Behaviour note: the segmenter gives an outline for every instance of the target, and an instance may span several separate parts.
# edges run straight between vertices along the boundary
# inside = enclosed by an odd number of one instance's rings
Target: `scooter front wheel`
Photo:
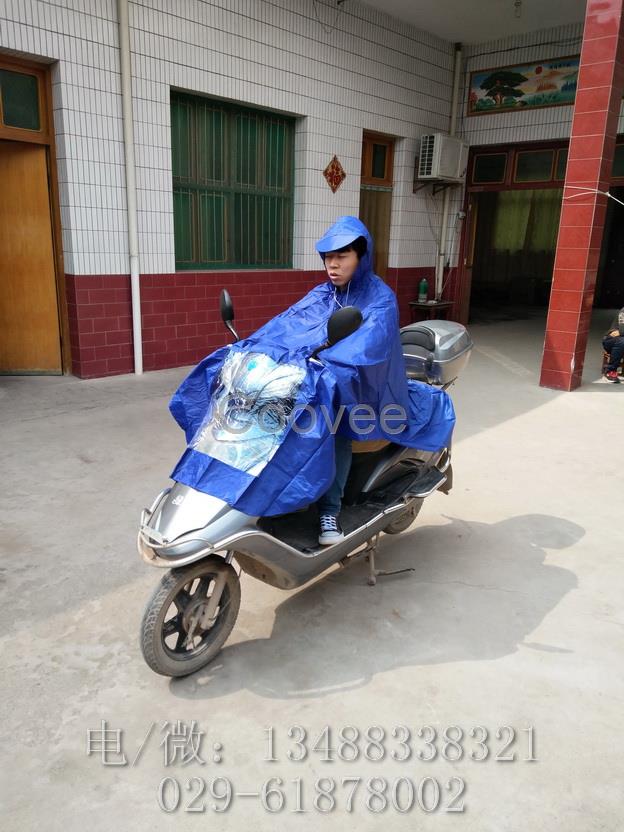
[[[140,645],[145,661],[152,670],[161,675],[179,677],[194,673],[214,659],[231,633],[238,615],[241,597],[239,577],[235,569],[218,556],[211,556],[198,563],[169,571],[158,584],[147,604],[141,624]],[[210,597],[220,576],[224,578],[222,594],[210,621],[204,620]]]

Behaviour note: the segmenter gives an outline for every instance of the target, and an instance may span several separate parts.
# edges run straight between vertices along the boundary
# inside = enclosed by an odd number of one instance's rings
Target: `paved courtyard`
[[[458,415],[454,446],[455,485],[449,496],[434,494],[409,532],[382,540],[378,567],[414,569],[368,587],[364,562],[326,574],[303,589],[285,593],[243,575],[241,615],[218,660],[195,676],[173,681],[154,675],[142,661],[137,634],[145,601],[162,573],[143,564],[134,548],[139,513],[163,486],[183,446],[183,436],[166,409],[168,399],[187,369],[81,382],[72,378],[0,378],[3,488],[0,497],[3,595],[0,694],[2,702],[2,830],[165,830],[169,829],[278,830],[460,829],[472,832],[614,832],[622,828],[622,730],[624,646],[622,527],[624,388],[600,380],[600,339],[610,313],[597,311],[582,389],[566,395],[537,386],[544,325],[541,318],[473,326],[476,346],[469,366],[451,391]],[[228,779],[233,792],[270,792],[263,796],[233,796],[226,811]],[[108,748],[101,750],[103,720],[108,731]]]

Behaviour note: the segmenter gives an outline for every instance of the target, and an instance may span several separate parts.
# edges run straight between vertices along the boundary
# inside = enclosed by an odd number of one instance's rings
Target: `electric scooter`
[[[140,630],[140,644],[145,661],[154,672],[171,677],[187,676],[208,664],[220,651],[234,627],[241,603],[240,572],[276,587],[290,590],[311,581],[332,567],[345,568],[357,558],[365,557],[369,563],[368,583],[374,586],[379,576],[414,570],[381,571],[374,566],[380,534],[398,534],[411,527],[426,498],[438,490],[448,495],[452,485],[451,447],[431,453],[389,442],[376,451],[354,454],[344,493],[340,517],[345,539],[328,546],[318,544],[318,512],[315,506],[280,516],[254,517],[233,509],[222,500],[178,482],[163,490],[141,515],[137,544],[140,555],[150,565],[167,571],[146,604]],[[468,360],[473,345],[467,330],[460,324],[441,320],[412,324],[401,329],[400,336],[408,377],[446,389],[458,376]],[[361,314],[356,307],[346,307],[335,312],[328,321],[326,343],[311,353],[309,361],[322,361],[322,350],[351,335],[361,325]],[[238,341],[233,324],[234,311],[228,292],[221,291],[221,318]]]

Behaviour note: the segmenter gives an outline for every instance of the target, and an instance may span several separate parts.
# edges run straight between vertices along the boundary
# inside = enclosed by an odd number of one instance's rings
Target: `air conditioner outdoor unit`
[[[468,154],[468,144],[457,138],[438,133],[421,136],[418,172],[418,179],[423,180],[461,183],[465,180]]]

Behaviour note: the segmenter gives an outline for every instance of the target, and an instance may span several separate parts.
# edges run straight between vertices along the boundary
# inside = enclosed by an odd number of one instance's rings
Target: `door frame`
[[[517,153],[528,150],[553,149],[558,153],[569,148],[569,138],[544,141],[481,145],[470,148],[463,207],[466,217],[470,216],[471,207],[476,211],[476,194],[486,191],[508,190],[515,189],[564,187],[565,178],[540,182],[517,183],[513,181],[517,163]],[[469,315],[472,277],[472,256],[474,252],[474,239],[477,218],[475,215],[473,223],[464,222],[461,234],[457,272],[455,284],[453,313],[456,320],[466,324]],[[507,153],[509,161],[503,181],[490,184],[476,184],[472,181],[474,172],[474,161],[476,154]],[[624,170],[619,174],[611,173],[610,186],[624,186]],[[624,134],[616,134],[616,151],[624,145]]]
[[[466,325],[469,318],[470,302],[472,283],[472,274],[478,217],[478,201],[476,193],[467,189],[464,204],[465,219],[462,229],[459,251],[460,251],[454,296],[454,319]]]
[[[472,284],[472,267],[478,217],[477,194],[487,191],[563,188],[565,179],[555,179],[557,155],[560,151],[568,149],[569,139],[472,146],[469,152],[463,208],[467,220],[463,224],[461,235],[453,312],[455,320],[467,325],[469,315]],[[518,183],[514,181],[518,153],[532,150],[553,150],[555,154],[555,164],[550,180]],[[507,154],[504,178],[499,182],[488,184],[478,184],[473,182],[475,157],[479,155],[498,154]]]
[[[381,270],[378,256],[380,249],[376,247],[375,256],[377,258],[376,271],[385,282],[389,270],[390,244],[392,229],[392,216],[394,193],[394,154],[397,137],[389,134],[385,134],[374,131],[363,129],[362,134],[360,182],[359,200],[361,206],[362,191],[374,191],[390,193],[390,211],[388,219],[388,233],[385,269]],[[386,155],[384,169],[384,174],[382,178],[372,177],[373,147],[376,143],[386,148]]]
[[[61,221],[52,102],[52,90],[50,73],[51,63],[44,64],[16,58],[0,53],[0,68],[17,71],[23,71],[38,77],[39,106],[41,121],[41,129],[36,131],[0,125],[0,140],[16,141],[46,145],[46,157],[55,279],[58,314],[62,374],[69,374],[71,370],[71,348],[62,244]]]

